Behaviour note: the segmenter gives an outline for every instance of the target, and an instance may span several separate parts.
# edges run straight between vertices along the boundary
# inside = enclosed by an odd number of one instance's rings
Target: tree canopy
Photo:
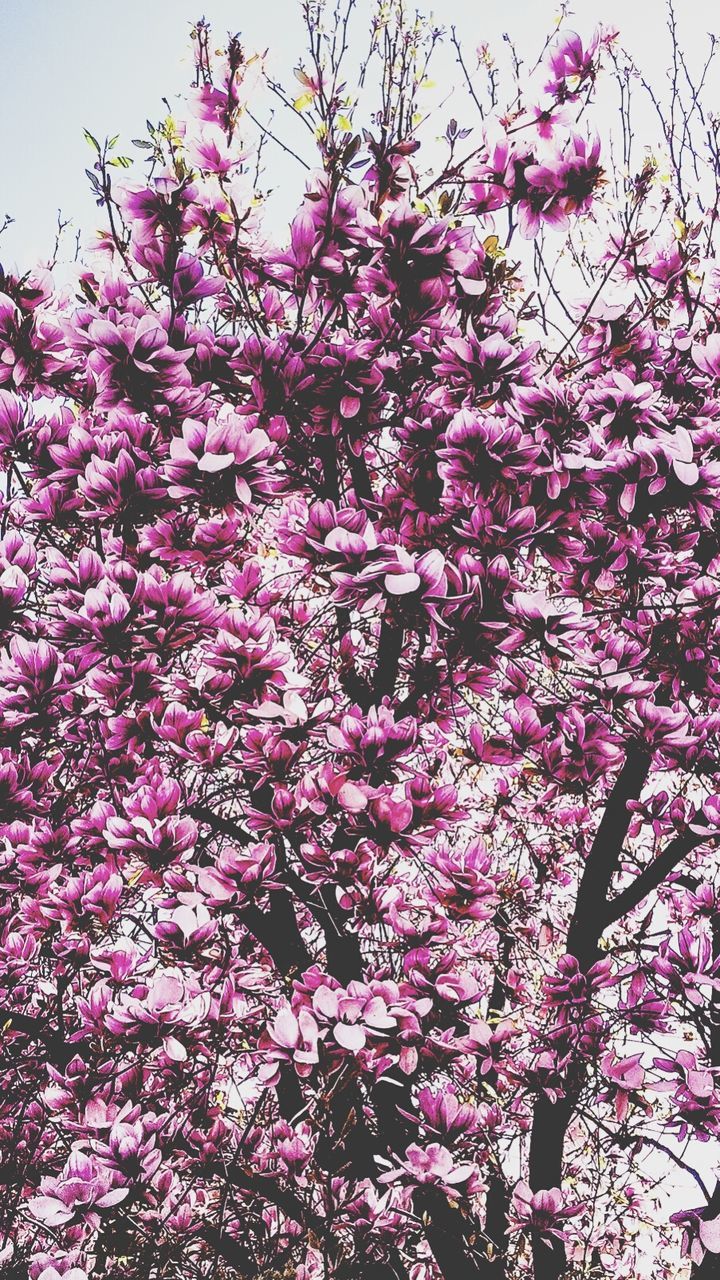
[[[720,620],[720,269],[717,253],[719,122],[704,102],[713,67],[689,68],[669,9],[673,68],[667,96],[645,83],[612,30],[554,32],[532,68],[511,57],[507,75],[484,44],[473,54],[394,0],[374,10],[367,53],[356,58],[355,4],[304,2],[309,41],[291,89],[264,76],[263,57],[196,24],[195,80],[184,103],[133,143],[133,157],[87,133],[102,233],[68,285],[41,268],[0,273],[0,976],[0,1267],[7,1278],[261,1280],[637,1280],[720,1275],[720,1191],[710,1157],[720,1129]],[[464,119],[425,115],[421,92],[444,37],[468,104]],[[263,162],[274,148],[297,185],[298,207],[286,238],[268,231]],[[632,110],[642,94],[654,108],[658,136],[638,159]],[[612,135],[597,93],[617,93]],[[283,132],[283,111],[314,159]]]

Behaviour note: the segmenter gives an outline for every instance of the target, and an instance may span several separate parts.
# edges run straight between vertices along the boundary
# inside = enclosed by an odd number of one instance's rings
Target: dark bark
[[[374,694],[378,703],[384,696],[392,696],[397,680],[404,636],[403,629],[386,607],[381,624],[374,678]]]
[[[287,890],[273,890],[269,895],[269,906],[263,910],[253,903],[249,903],[240,909],[240,917],[247,928],[268,953],[279,972],[284,976],[307,969],[312,965],[313,959],[302,937],[291,896]],[[253,843],[253,837],[231,819],[226,818],[204,805],[191,805],[189,811],[194,818],[210,827],[213,831],[227,836],[243,848]]]
[[[489,1280],[505,1280],[507,1271],[508,1221],[510,1197],[506,1183],[500,1170],[490,1176],[486,1201],[486,1210],[485,1233],[492,1245],[492,1258],[488,1259],[486,1273]]]
[[[710,1050],[711,1066],[720,1068],[720,992],[713,990],[710,1008]],[[720,1280],[720,1255],[706,1252],[701,1262],[692,1266],[691,1280]],[[720,1181],[717,1181],[714,1191],[703,1216],[710,1220],[720,1215]],[[716,961],[720,956],[720,916],[716,915],[712,921],[713,954]]]
[[[576,957],[582,969],[586,972],[599,957],[599,942],[605,927],[609,890],[618,868],[631,817],[627,807],[629,801],[638,799],[649,772],[650,760],[648,754],[631,744],[628,748],[625,761],[608,800],[581,877],[574,913],[570,923],[567,940],[567,952]]]
[[[204,1224],[202,1230],[202,1236],[215,1252],[220,1257],[237,1269],[238,1275],[244,1280],[252,1280],[260,1275],[261,1271],[254,1259],[247,1249],[241,1242],[231,1237],[208,1224]]]
[[[492,1257],[488,1262],[488,1276],[495,1280],[505,1280],[507,1271],[508,1219],[510,1195],[500,1168],[492,1170],[489,1177],[485,1211],[485,1234],[492,1245]],[[498,957],[494,975],[493,985],[488,1002],[488,1017],[499,1017],[504,1009],[507,997],[507,978],[512,954],[513,940],[506,911],[501,908],[497,912],[493,922],[498,932]],[[478,1073],[477,1080],[480,1093],[488,1087],[495,1089],[497,1084],[497,1074],[494,1069],[485,1075]]]
[[[706,1252],[701,1262],[692,1266],[691,1280],[720,1280],[720,1254]],[[713,1196],[710,1200],[703,1216],[710,1220],[720,1215],[720,1182],[717,1182]]]
[[[284,1119],[290,1122],[305,1109],[305,1100],[298,1079],[292,1066],[286,1066],[281,1069],[280,1077],[275,1087],[280,1113]]]
[[[691,1274],[691,1280],[720,1280],[720,1254],[714,1253],[706,1252],[701,1263],[694,1265]],[[717,1210],[720,1212],[720,1205]]]
[[[688,832],[677,836],[669,842],[657,857],[639,873],[630,885],[609,902],[606,915],[605,927],[618,920],[641,903],[643,899],[660,886],[668,876],[691,851],[703,843],[718,838],[717,834],[703,835]]]
[[[576,1096],[570,1096],[553,1103],[543,1092],[538,1099],[534,1108],[529,1157],[529,1182],[533,1191],[555,1186],[561,1187],[564,1140],[576,1103]],[[534,1264],[534,1280],[558,1280],[565,1268],[565,1252],[561,1241],[534,1234],[532,1243]]]
[[[253,843],[254,839],[252,835],[233,820],[217,813],[205,805],[197,803],[188,806],[188,812],[192,817],[209,826],[216,832],[226,835],[242,847],[246,847]]]
[[[348,442],[346,449],[349,469],[356,498],[365,503],[374,503],[374,494],[364,456],[354,454]]]
[[[422,1222],[427,1241],[445,1280],[496,1280],[498,1274],[483,1254],[484,1248],[476,1224],[449,1201],[444,1191],[437,1187],[422,1186],[413,1193],[413,1208]],[[390,1155],[404,1152],[413,1138],[401,1110],[413,1112],[409,1084],[404,1076],[379,1080],[372,1090],[372,1100],[378,1123],[378,1140],[379,1150]],[[470,1237],[478,1239],[477,1251],[469,1242]]]
[[[356,934],[345,932],[343,928],[342,914],[337,905],[334,888],[326,885],[320,892],[326,912],[324,931],[327,967],[329,972],[345,986],[352,980],[363,980],[363,963],[359,940]]]
[[[48,1061],[61,1068],[67,1065],[74,1052],[72,1044],[68,1044],[60,1031],[53,1030],[42,1017],[29,1015],[15,1010],[0,1007],[0,1027],[9,1025],[9,1029],[23,1034],[45,1048]]]
[[[632,743],[609,797],[581,876],[575,907],[569,928],[566,946],[567,952],[576,957],[582,970],[587,972],[600,957],[599,943],[607,923],[608,897],[613,878],[617,872],[631,818],[627,803],[639,797],[649,772],[651,756]],[[584,1074],[581,1069],[568,1087],[566,1096],[554,1103],[542,1092],[535,1103],[530,1145],[529,1182],[533,1192],[562,1185],[564,1140],[584,1081]],[[566,1266],[565,1251],[561,1241],[538,1235],[533,1240],[535,1280],[559,1280]]]
[[[263,911],[252,903],[241,911],[242,920],[269,954],[279,971],[286,977],[313,964],[298,925],[290,889],[322,924],[325,939],[328,970],[344,984],[354,978],[362,979],[364,970],[358,938],[345,930],[345,922],[331,890],[321,891],[321,902],[312,902],[299,877],[281,861],[289,890],[273,890],[269,895],[269,907]],[[330,1131],[322,1136],[315,1153],[319,1165],[331,1174],[350,1167],[360,1177],[377,1176],[376,1155],[403,1154],[411,1138],[397,1107],[413,1108],[405,1080],[403,1089],[387,1082],[379,1082],[371,1096],[377,1120],[377,1134],[372,1131],[363,1114],[362,1097],[355,1081],[331,1097],[328,1117]],[[484,1245],[470,1245],[468,1236],[481,1238],[474,1224],[436,1187],[419,1188],[413,1199],[430,1247],[445,1280],[503,1280],[495,1262],[483,1256]],[[381,624],[374,678],[374,696],[377,701],[395,691],[403,642],[403,630],[387,610]],[[302,1111],[304,1094],[291,1068],[283,1071],[276,1089],[280,1113],[288,1119]],[[246,846],[252,839],[243,829],[204,806],[196,805],[190,810],[197,819]],[[217,1232],[212,1242],[226,1260],[232,1262],[235,1242]],[[400,1258],[396,1258],[391,1269],[378,1263],[386,1275],[408,1280]],[[504,1212],[496,1233],[499,1241],[504,1240]]]
[[[239,1190],[251,1193],[277,1206],[288,1218],[310,1229],[321,1239],[327,1232],[326,1222],[306,1207],[301,1198],[290,1189],[283,1187],[274,1179],[258,1174],[252,1174],[231,1164],[227,1166],[218,1163],[207,1166],[206,1172],[209,1177],[215,1176]]]
[[[244,924],[271,957],[278,971],[285,977],[304,971],[312,965],[313,959],[304,942],[299,928],[291,898],[284,890],[274,890],[269,895],[269,907],[264,911],[251,903],[240,910],[239,915]]]
[[[465,1237],[463,1217],[459,1210],[453,1207],[441,1188],[426,1186],[417,1189],[413,1195],[413,1206],[417,1215],[423,1219],[426,1238],[437,1264],[446,1280],[494,1280],[494,1273],[486,1259],[474,1252]]]

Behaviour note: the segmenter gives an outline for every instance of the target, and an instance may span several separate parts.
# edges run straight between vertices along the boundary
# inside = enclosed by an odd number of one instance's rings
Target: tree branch
[[[403,644],[403,629],[386,607],[382,620],[375,667],[374,686],[375,696],[378,702],[385,696],[392,696],[395,690]]]
[[[581,876],[574,913],[569,927],[566,946],[568,953],[576,957],[582,970],[587,972],[598,959],[599,941],[605,928],[608,893],[619,863],[631,818],[627,805],[630,800],[639,798],[650,768],[650,755],[636,744],[630,743],[627,748],[625,760],[609,796]],[[534,1192],[561,1184],[565,1136],[576,1106],[583,1075],[563,1097],[553,1104],[544,1092],[540,1093],[534,1108],[529,1157],[529,1183]],[[565,1268],[565,1250],[561,1241],[548,1239],[535,1232],[532,1242],[535,1280],[558,1280]]]
[[[645,897],[658,888],[679,863],[694,849],[706,841],[720,839],[720,832],[711,835],[686,832],[673,838],[653,861],[642,870],[632,883],[612,899],[607,906],[604,928],[617,921],[641,903]]]
[[[609,797],[591,848],[585,863],[578,891],[575,909],[568,930],[567,951],[577,959],[582,969],[586,971],[595,963],[599,952],[599,941],[605,926],[606,916],[605,912],[610,886],[617,871],[631,817],[628,807],[628,802],[639,798],[650,768],[650,755],[632,742],[627,748],[626,757]]]

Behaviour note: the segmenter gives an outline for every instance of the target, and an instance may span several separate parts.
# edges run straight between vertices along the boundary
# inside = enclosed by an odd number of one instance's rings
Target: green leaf
[[[86,129],[83,130],[85,139],[88,143],[97,153],[99,155],[101,151],[100,145],[96,138]]]

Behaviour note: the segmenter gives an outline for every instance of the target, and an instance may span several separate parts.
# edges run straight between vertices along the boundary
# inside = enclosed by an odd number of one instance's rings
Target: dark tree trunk
[[[650,756],[631,743],[606,806],[581,876],[575,907],[568,931],[567,952],[575,957],[585,973],[595,964],[600,955],[599,944],[607,922],[609,890],[618,868],[631,817],[627,807],[629,801],[639,797],[649,772]],[[543,1093],[538,1097],[534,1110],[529,1162],[529,1182],[533,1192],[562,1185],[564,1141],[581,1091],[584,1073],[580,1072],[565,1096],[554,1103]],[[561,1241],[539,1236],[533,1240],[535,1280],[560,1280],[566,1265],[565,1251]]]

